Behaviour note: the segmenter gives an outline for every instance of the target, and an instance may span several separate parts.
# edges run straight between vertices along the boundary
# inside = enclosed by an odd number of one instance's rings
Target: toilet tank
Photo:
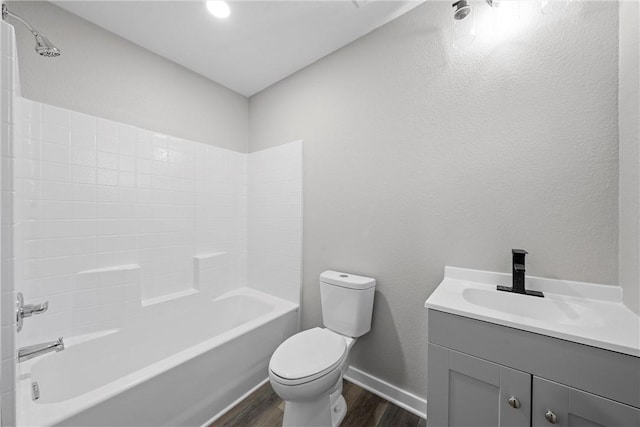
[[[371,323],[375,289],[376,279],[333,271],[325,271],[320,276],[320,286],[323,323],[325,327],[342,335],[353,337],[359,337],[367,333],[371,327]]]

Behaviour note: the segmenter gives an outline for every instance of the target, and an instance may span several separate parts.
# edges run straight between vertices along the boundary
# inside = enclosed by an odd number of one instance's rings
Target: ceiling
[[[124,38],[246,96],[252,95],[336,50],[417,6],[425,0],[404,0],[384,1],[380,0],[286,1],[229,1],[232,15],[223,21],[207,13],[203,0],[189,1],[52,1],[57,5]]]

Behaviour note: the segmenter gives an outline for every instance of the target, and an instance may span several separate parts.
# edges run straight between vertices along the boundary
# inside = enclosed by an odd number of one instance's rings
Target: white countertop
[[[617,286],[603,285],[526,276],[525,288],[544,292],[544,298],[497,291],[496,285],[511,286],[512,278],[511,274],[490,272],[450,267],[445,267],[445,278],[425,302],[426,308],[463,316],[618,352],[640,357],[640,317],[622,304],[622,289]]]

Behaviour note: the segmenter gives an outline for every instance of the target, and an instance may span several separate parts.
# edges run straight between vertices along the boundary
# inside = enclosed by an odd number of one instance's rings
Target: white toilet
[[[309,426],[338,427],[346,413],[346,403],[342,393],[342,376],[348,365],[348,354],[356,339],[370,331],[376,279],[332,271],[326,271],[320,275],[320,286],[323,322],[326,328],[315,328],[300,332],[283,342],[275,351],[271,358],[269,366],[269,379],[274,390],[285,402],[283,426]]]

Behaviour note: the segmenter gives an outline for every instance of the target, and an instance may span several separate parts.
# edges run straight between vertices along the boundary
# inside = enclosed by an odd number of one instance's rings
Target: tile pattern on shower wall
[[[0,22],[0,84],[1,88],[0,101],[0,190],[1,194],[0,203],[0,234],[2,245],[0,249],[1,297],[2,304],[0,308],[1,325],[0,336],[1,359],[0,374],[1,426],[8,426],[15,425],[16,411],[15,400],[16,356],[16,322],[14,312],[15,291],[14,286],[14,256],[13,237],[16,232],[13,198],[14,192],[14,181],[13,176],[14,158],[13,145],[15,120],[14,115],[16,94],[19,89],[16,80],[17,74],[16,70],[15,41],[13,27],[4,22]]]
[[[199,291],[207,294],[210,298],[214,299],[228,291],[233,289],[233,282],[229,280],[228,275],[229,275],[228,256],[225,252],[218,252],[216,253],[204,253],[195,257],[194,256],[195,284]]]
[[[21,344],[116,327],[124,321],[128,311],[123,307],[131,301],[132,280],[105,280],[105,268],[134,265],[138,267],[142,301],[185,292],[192,288],[194,279],[193,257],[200,252],[228,252],[231,279],[235,286],[244,286],[245,233],[245,155],[200,143],[189,141],[23,99],[20,123],[20,141],[23,151],[16,174],[19,184],[17,199],[23,210],[20,216],[23,238],[18,241],[18,264],[23,274],[18,286],[22,289],[28,302],[50,301],[48,313],[29,319],[19,337]],[[76,275],[86,272],[81,281]]]
[[[300,291],[302,264],[302,142],[298,141],[249,154],[247,163],[248,217],[248,282],[251,287],[296,303],[300,302]]]
[[[74,290],[71,296],[72,316],[72,335],[78,335],[91,332],[97,329],[108,330],[122,327],[127,320],[134,321],[140,313],[141,306],[140,267],[135,264],[81,271],[74,276]]]

